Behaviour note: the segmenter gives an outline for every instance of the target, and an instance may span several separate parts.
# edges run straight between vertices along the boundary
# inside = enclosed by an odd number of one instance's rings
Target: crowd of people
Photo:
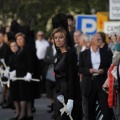
[[[35,36],[33,31],[30,30],[29,26],[21,26],[16,20],[12,21],[11,26],[6,26],[5,30],[0,30],[0,80],[2,88],[2,98],[0,102],[1,108],[6,108],[10,105],[15,108],[15,117],[9,119],[12,120],[34,120],[33,113],[36,110],[34,106],[35,99],[39,99],[44,92],[51,101],[50,110],[47,111],[54,114],[52,116],[54,120],[96,120],[96,103],[98,102],[99,107],[103,116],[103,120],[117,120],[117,117],[120,113],[120,47],[120,31],[110,33],[107,41],[107,35],[103,32],[97,32],[92,37],[79,30],[75,30],[74,23],[74,17],[71,15],[66,15],[63,13],[59,13],[52,18],[52,22],[53,30],[47,41],[43,31],[38,31]]]

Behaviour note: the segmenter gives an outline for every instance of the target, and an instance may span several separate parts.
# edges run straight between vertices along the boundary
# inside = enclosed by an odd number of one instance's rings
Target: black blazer
[[[16,56],[16,76],[19,77],[23,77],[28,73],[26,72],[32,73],[33,69],[33,60],[32,53],[29,47],[28,46],[24,46],[21,50],[19,50]]]
[[[82,80],[82,84],[81,82],[82,87],[82,91],[83,95],[88,96],[89,96],[91,90],[92,84],[92,79],[93,79],[92,75],[89,71],[90,68],[92,68],[91,56],[91,52],[90,49],[88,49],[86,50],[82,52],[81,52],[80,56],[79,65],[79,73],[83,75]],[[104,73],[103,74],[98,76],[97,79],[99,81],[98,84],[99,88],[101,88],[103,84],[107,77],[107,72],[111,63],[111,62],[108,51],[101,49],[100,50],[100,60],[101,60],[100,64],[99,69],[103,69],[104,71]]]

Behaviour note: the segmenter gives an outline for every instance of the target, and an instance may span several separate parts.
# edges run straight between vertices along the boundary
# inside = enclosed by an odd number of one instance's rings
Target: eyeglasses
[[[39,34],[36,36],[38,36],[42,37],[43,35],[44,34]]]

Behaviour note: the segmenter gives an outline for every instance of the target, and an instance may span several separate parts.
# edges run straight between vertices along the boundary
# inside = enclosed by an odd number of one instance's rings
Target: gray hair
[[[76,30],[75,32],[74,30],[74,34],[76,33],[80,33],[78,34],[81,35],[84,33],[80,30]]]
[[[81,37],[85,42],[89,42],[90,41],[90,37],[86,34],[82,34]]]

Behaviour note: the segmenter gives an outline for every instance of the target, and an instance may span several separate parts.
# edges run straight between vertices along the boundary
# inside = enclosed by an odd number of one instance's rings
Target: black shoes
[[[3,109],[7,108],[11,108],[14,107],[13,103],[9,101],[5,100],[6,101],[0,102],[0,107],[1,105]]]
[[[19,116],[15,116],[17,117],[11,118],[8,120],[18,120]]]
[[[1,102],[0,105],[1,107],[3,104],[3,102]]]
[[[13,107],[11,106],[13,105],[7,102],[3,104],[2,105],[3,110],[4,109]]]
[[[27,117],[27,120],[34,120],[33,116],[29,116],[31,117]]]
[[[8,119],[11,120],[34,120],[33,116],[27,117],[23,117],[19,119],[19,116],[16,117]]]
[[[49,108],[51,109],[46,112],[50,113],[54,112],[53,111],[53,103],[47,107],[51,107]]]
[[[32,113],[35,113],[36,112],[36,108],[34,106],[32,109]]]
[[[29,116],[31,117],[24,117],[16,120],[34,120],[33,116]]]
[[[16,120],[27,120],[26,116],[23,117],[19,119],[19,118]]]
[[[0,102],[0,106],[4,106],[2,105],[4,104],[8,101],[4,100]]]
[[[47,113],[52,113],[53,112],[52,108],[51,110],[48,110]]]
[[[51,105],[47,105],[47,107],[51,108],[53,106]]]

